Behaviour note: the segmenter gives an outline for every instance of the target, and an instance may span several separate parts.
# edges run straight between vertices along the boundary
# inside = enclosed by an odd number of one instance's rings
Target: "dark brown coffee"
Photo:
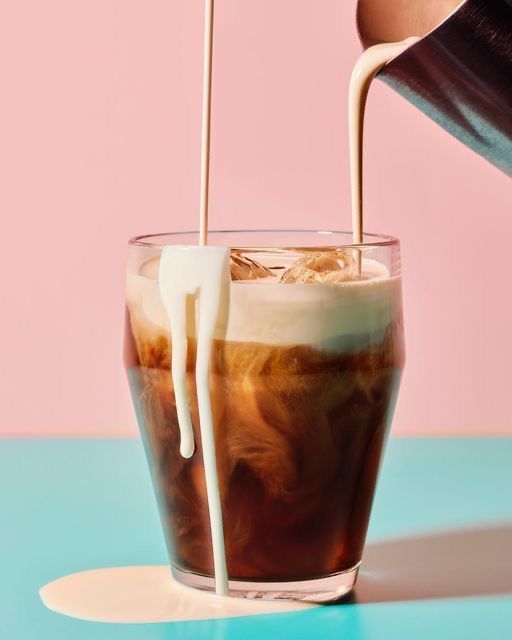
[[[216,340],[212,352],[210,384],[220,489],[222,501],[227,566],[230,579],[277,581],[309,580],[341,572],[357,566],[361,558],[382,452],[392,415],[403,364],[401,316],[391,321],[380,342],[344,352],[329,351],[303,345],[286,346]],[[127,314],[125,361],[159,505],[171,561],[179,569],[213,577],[212,548],[194,381],[194,342],[189,340],[187,383],[197,450],[190,460],[182,458],[179,451],[179,430],[170,370],[170,343],[166,333],[140,331]]]

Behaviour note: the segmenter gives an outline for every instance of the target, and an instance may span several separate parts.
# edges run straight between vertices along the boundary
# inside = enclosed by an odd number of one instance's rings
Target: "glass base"
[[[229,580],[230,596],[253,599],[276,600],[291,600],[318,603],[334,602],[348,595],[355,585],[359,569],[359,564],[348,570],[321,578],[302,581],[278,582]],[[215,591],[215,583],[214,578],[181,570],[171,566],[175,580],[186,586],[202,590]]]

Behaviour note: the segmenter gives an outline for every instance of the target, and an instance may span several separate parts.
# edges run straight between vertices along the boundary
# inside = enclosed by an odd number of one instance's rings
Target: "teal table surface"
[[[310,638],[363,640],[512,639],[512,439],[392,439],[389,444],[375,502],[362,570],[355,595],[345,603],[298,612],[213,621],[127,625],[90,623],[62,616],[45,609],[38,597],[38,589],[49,581],[70,573],[100,567],[167,563],[167,559],[141,443],[137,440],[47,440],[0,440],[0,639],[5,640],[118,639],[165,640]]]

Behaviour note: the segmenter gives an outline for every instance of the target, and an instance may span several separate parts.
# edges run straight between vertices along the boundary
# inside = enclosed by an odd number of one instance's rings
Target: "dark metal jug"
[[[512,176],[512,0],[466,0],[454,13],[416,44],[385,66],[378,77],[412,103],[454,136],[508,174]]]

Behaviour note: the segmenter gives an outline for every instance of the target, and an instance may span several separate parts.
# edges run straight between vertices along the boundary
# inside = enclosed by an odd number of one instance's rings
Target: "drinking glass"
[[[391,237],[366,234],[362,245],[352,245],[350,233],[329,231],[211,231],[208,243],[231,248],[231,280],[227,318],[220,319],[212,344],[209,381],[230,593],[238,596],[283,598],[323,602],[337,599],[353,589],[361,559],[381,459],[392,416],[404,362],[399,241]],[[188,330],[187,387],[196,452],[188,460],[180,455],[180,437],[171,371],[170,323],[160,296],[158,278],[160,253],[166,245],[197,245],[197,234],[189,232],[136,237],[129,242],[125,344],[125,364],[174,576],[179,582],[201,589],[215,589],[212,547],[194,375],[195,341],[194,326],[195,300],[191,294],[187,304],[192,323]]]

